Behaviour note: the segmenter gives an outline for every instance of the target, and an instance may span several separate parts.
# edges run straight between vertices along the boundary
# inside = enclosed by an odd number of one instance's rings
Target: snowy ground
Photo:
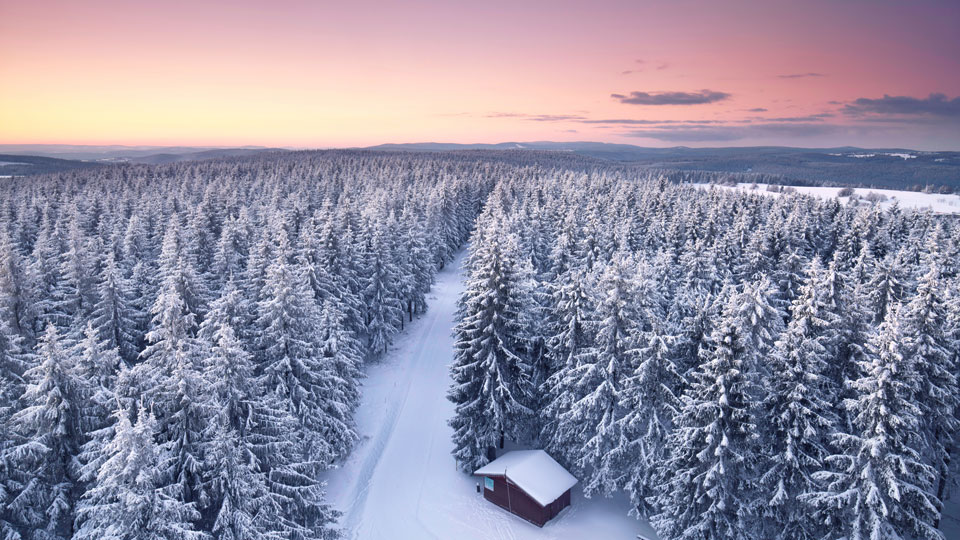
[[[457,471],[452,455],[451,429],[446,425],[454,406],[444,398],[449,384],[448,365],[452,359],[452,330],[457,299],[462,290],[460,269],[462,256],[437,276],[427,314],[410,326],[382,362],[370,367],[362,389],[363,399],[357,413],[358,431],[363,439],[341,468],[328,472],[328,500],[343,513],[340,523],[350,538],[366,540],[441,539],[447,540],[494,539],[635,539],[640,533],[652,540],[657,538],[647,524],[628,516],[629,502],[624,498],[587,500],[575,486],[571,506],[541,529],[485,501],[475,490],[476,479]]]
[[[859,188],[855,188],[854,193],[863,200],[870,192],[886,196],[887,200],[878,203],[881,208],[887,208],[896,201],[901,208],[929,209],[935,213],[954,214],[960,214],[960,195],[954,194],[947,195],[907,191]],[[826,198],[836,198],[839,191],[844,188],[836,187],[802,186],[790,186],[798,192]],[[767,184],[758,184],[754,192],[773,196],[780,195],[777,193],[767,192]],[[725,189],[735,189],[750,191],[752,184],[741,183],[735,188],[727,186],[716,186]],[[850,197],[838,197],[843,203],[847,203]]]
[[[940,528],[946,540],[956,540],[960,539],[960,493],[954,493],[952,497],[944,503],[944,514],[941,521]]]

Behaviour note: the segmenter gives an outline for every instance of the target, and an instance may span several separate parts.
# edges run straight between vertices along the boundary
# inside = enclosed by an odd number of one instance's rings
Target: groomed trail
[[[428,312],[411,324],[379,363],[369,366],[362,390],[362,400],[357,412],[357,427],[361,440],[343,465],[326,475],[329,502],[343,513],[340,523],[348,538],[360,540],[479,539],[635,539],[639,532],[651,540],[657,539],[646,524],[628,516],[629,502],[624,498],[586,498],[574,487],[572,505],[541,529],[485,501],[475,490],[476,479],[458,471],[451,455],[452,444],[447,420],[453,415],[453,406],[445,397],[450,382],[448,368],[453,356],[453,328],[457,301],[462,291],[462,265],[466,251],[462,251],[456,260],[439,273],[430,295]]]

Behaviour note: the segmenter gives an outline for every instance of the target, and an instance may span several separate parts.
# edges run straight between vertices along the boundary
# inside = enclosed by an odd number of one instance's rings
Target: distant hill
[[[117,146],[53,145],[0,145],[0,176],[20,176],[60,172],[72,169],[93,167],[116,163],[163,164],[185,161],[191,161],[229,157],[245,157],[264,152],[285,151],[284,149],[260,147],[223,148],[193,147]]]
[[[0,144],[0,154],[29,155],[88,161],[123,162],[161,162],[165,159],[157,156],[195,156],[191,159],[204,159],[242,155],[259,152],[282,150],[282,149],[256,146],[230,147],[152,146],[94,145],[26,144],[21,145],[11,144]]]
[[[129,162],[148,164],[163,164],[184,161],[191,161],[229,157],[245,157],[265,152],[280,151],[284,149],[270,148],[232,148],[230,149],[212,149],[193,152],[177,153],[162,153],[154,154],[138,157],[129,158]]]
[[[905,149],[864,149],[853,147],[823,148],[761,147],[699,148],[680,147],[652,148],[629,145],[591,142],[558,142],[540,141],[490,144],[417,143],[409,144],[386,144],[368,148],[373,150],[404,151],[505,150],[531,150],[568,152],[590,157],[632,163],[648,168],[776,175],[790,180],[829,185],[847,185],[912,189],[919,185],[949,186],[960,191],[960,152],[930,152]]]
[[[73,160],[61,159],[39,156],[0,154],[0,177],[13,176],[20,176],[61,172],[74,169],[84,169],[100,167],[102,164]]]

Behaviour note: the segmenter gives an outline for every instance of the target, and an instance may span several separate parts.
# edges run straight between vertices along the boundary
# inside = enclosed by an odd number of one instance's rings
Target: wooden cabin
[[[521,450],[508,452],[474,472],[475,476],[483,477],[482,491],[485,499],[540,527],[553,518],[564,508],[571,504],[571,488],[577,483],[577,479],[542,450]]]

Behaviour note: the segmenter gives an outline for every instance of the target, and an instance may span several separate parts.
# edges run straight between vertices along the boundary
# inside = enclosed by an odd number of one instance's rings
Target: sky
[[[736,0],[714,1],[672,0],[511,1],[411,0],[404,1],[246,0],[218,1],[0,0],[0,143],[339,147],[411,142],[597,141],[652,146],[750,146],[755,145],[897,147],[930,150],[960,150],[960,0]]]

